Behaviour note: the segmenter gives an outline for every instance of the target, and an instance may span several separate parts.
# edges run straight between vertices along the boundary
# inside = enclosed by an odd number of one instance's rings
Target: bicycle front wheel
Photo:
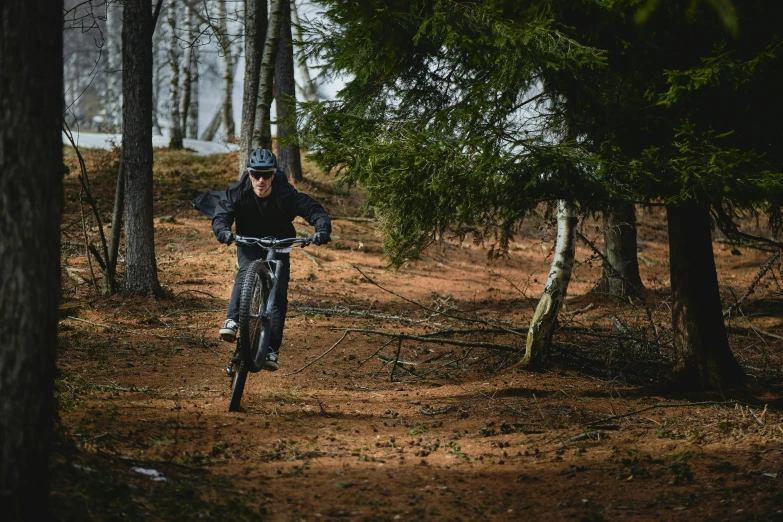
[[[244,363],[240,363],[239,367],[235,369],[235,372],[232,381],[231,394],[231,398],[229,406],[229,411],[234,412],[239,411],[240,404],[246,381],[247,373]]]
[[[271,285],[271,280],[265,263],[261,260],[252,262],[245,273],[240,296],[239,315],[239,344],[240,352],[245,369],[253,373],[260,371],[264,366],[269,345],[271,324],[269,315],[266,309]]]

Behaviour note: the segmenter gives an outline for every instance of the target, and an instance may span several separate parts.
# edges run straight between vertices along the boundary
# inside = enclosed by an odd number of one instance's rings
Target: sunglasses
[[[276,171],[272,170],[260,170],[248,169],[248,172],[251,177],[257,180],[261,178],[267,180],[273,177]]]

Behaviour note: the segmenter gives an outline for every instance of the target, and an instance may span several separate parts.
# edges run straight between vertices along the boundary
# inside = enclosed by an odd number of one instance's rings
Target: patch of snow
[[[138,467],[133,467],[132,470],[136,472],[149,476],[154,481],[167,481],[167,479],[159,472],[157,470]]]
[[[107,134],[78,132],[74,131],[73,136],[78,147],[83,148],[96,148],[108,150],[121,143],[122,134]],[[238,149],[238,145],[230,143],[212,142],[190,139],[184,139],[183,143],[186,148],[195,150],[198,155],[207,155],[230,152]],[[162,136],[153,136],[152,143],[154,147],[168,147],[168,136]],[[63,143],[70,146],[70,143],[63,132]]]

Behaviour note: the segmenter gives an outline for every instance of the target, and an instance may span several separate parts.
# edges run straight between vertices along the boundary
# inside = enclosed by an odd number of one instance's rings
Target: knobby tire
[[[266,265],[263,261],[259,260],[251,263],[244,275],[240,297],[239,316],[239,347],[244,368],[252,373],[260,371],[264,366],[270,339],[270,324],[261,317],[265,314],[270,287],[270,280]]]
[[[232,385],[231,398],[229,406],[229,411],[236,412],[234,411],[239,411],[241,400],[245,385],[248,371],[245,368],[244,363],[241,363],[238,368],[235,368],[235,373],[232,379]]]

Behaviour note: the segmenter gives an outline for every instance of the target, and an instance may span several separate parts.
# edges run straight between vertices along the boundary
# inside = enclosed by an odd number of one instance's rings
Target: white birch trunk
[[[188,112],[186,132],[186,137],[190,139],[198,139],[199,123],[199,89],[198,48],[193,48],[191,56],[190,81],[190,101],[188,107]]]
[[[168,9],[169,40],[168,59],[170,70],[169,103],[170,139],[169,144],[169,148],[176,149],[182,149],[183,147],[180,114],[179,109],[179,54],[177,32],[177,0],[169,0]]]
[[[519,364],[524,367],[536,367],[542,362],[548,351],[557,321],[557,317],[566,296],[574,263],[576,228],[578,220],[575,207],[570,203],[560,199],[557,203],[557,237],[554,255],[546,285],[532,319],[527,338],[526,352]]]
[[[189,110],[192,90],[192,76],[191,71],[193,67],[193,58],[192,60],[194,42],[193,41],[193,26],[194,18],[193,9],[190,4],[186,4],[186,8],[184,30],[184,38],[186,45],[183,56],[182,81],[182,88],[179,100],[180,128],[182,136],[185,137],[188,126]]]
[[[232,52],[228,30],[226,11],[226,0],[217,0],[217,6],[218,42],[222,51],[223,79],[222,106],[221,118],[227,141],[233,141],[235,133],[235,126],[233,116],[233,106],[232,102],[234,67],[234,57]]]
[[[258,101],[260,74],[259,72],[260,58],[263,52],[267,20],[266,5],[266,0],[245,0],[246,9],[245,40],[245,73],[243,89],[242,115],[239,154],[239,170],[240,176],[245,169],[247,158],[251,150]]]
[[[295,57],[302,79],[303,86],[297,85],[306,101],[311,102],[318,101],[319,97],[314,83],[310,75],[309,68],[301,45],[294,45]],[[303,38],[297,9],[296,0],[290,0],[291,10],[291,20],[297,35],[297,40],[301,42]]]
[[[255,120],[252,148],[264,148],[271,149],[270,115],[273,96],[273,81],[275,70],[275,61],[282,18],[282,2],[287,0],[271,0],[266,36],[260,74],[258,97],[258,105]]]
[[[106,47],[108,68],[106,101],[107,123],[109,127],[109,132],[116,132],[121,126],[122,100],[121,96],[122,42],[122,5],[117,1],[116,3],[107,4],[107,42]]]

